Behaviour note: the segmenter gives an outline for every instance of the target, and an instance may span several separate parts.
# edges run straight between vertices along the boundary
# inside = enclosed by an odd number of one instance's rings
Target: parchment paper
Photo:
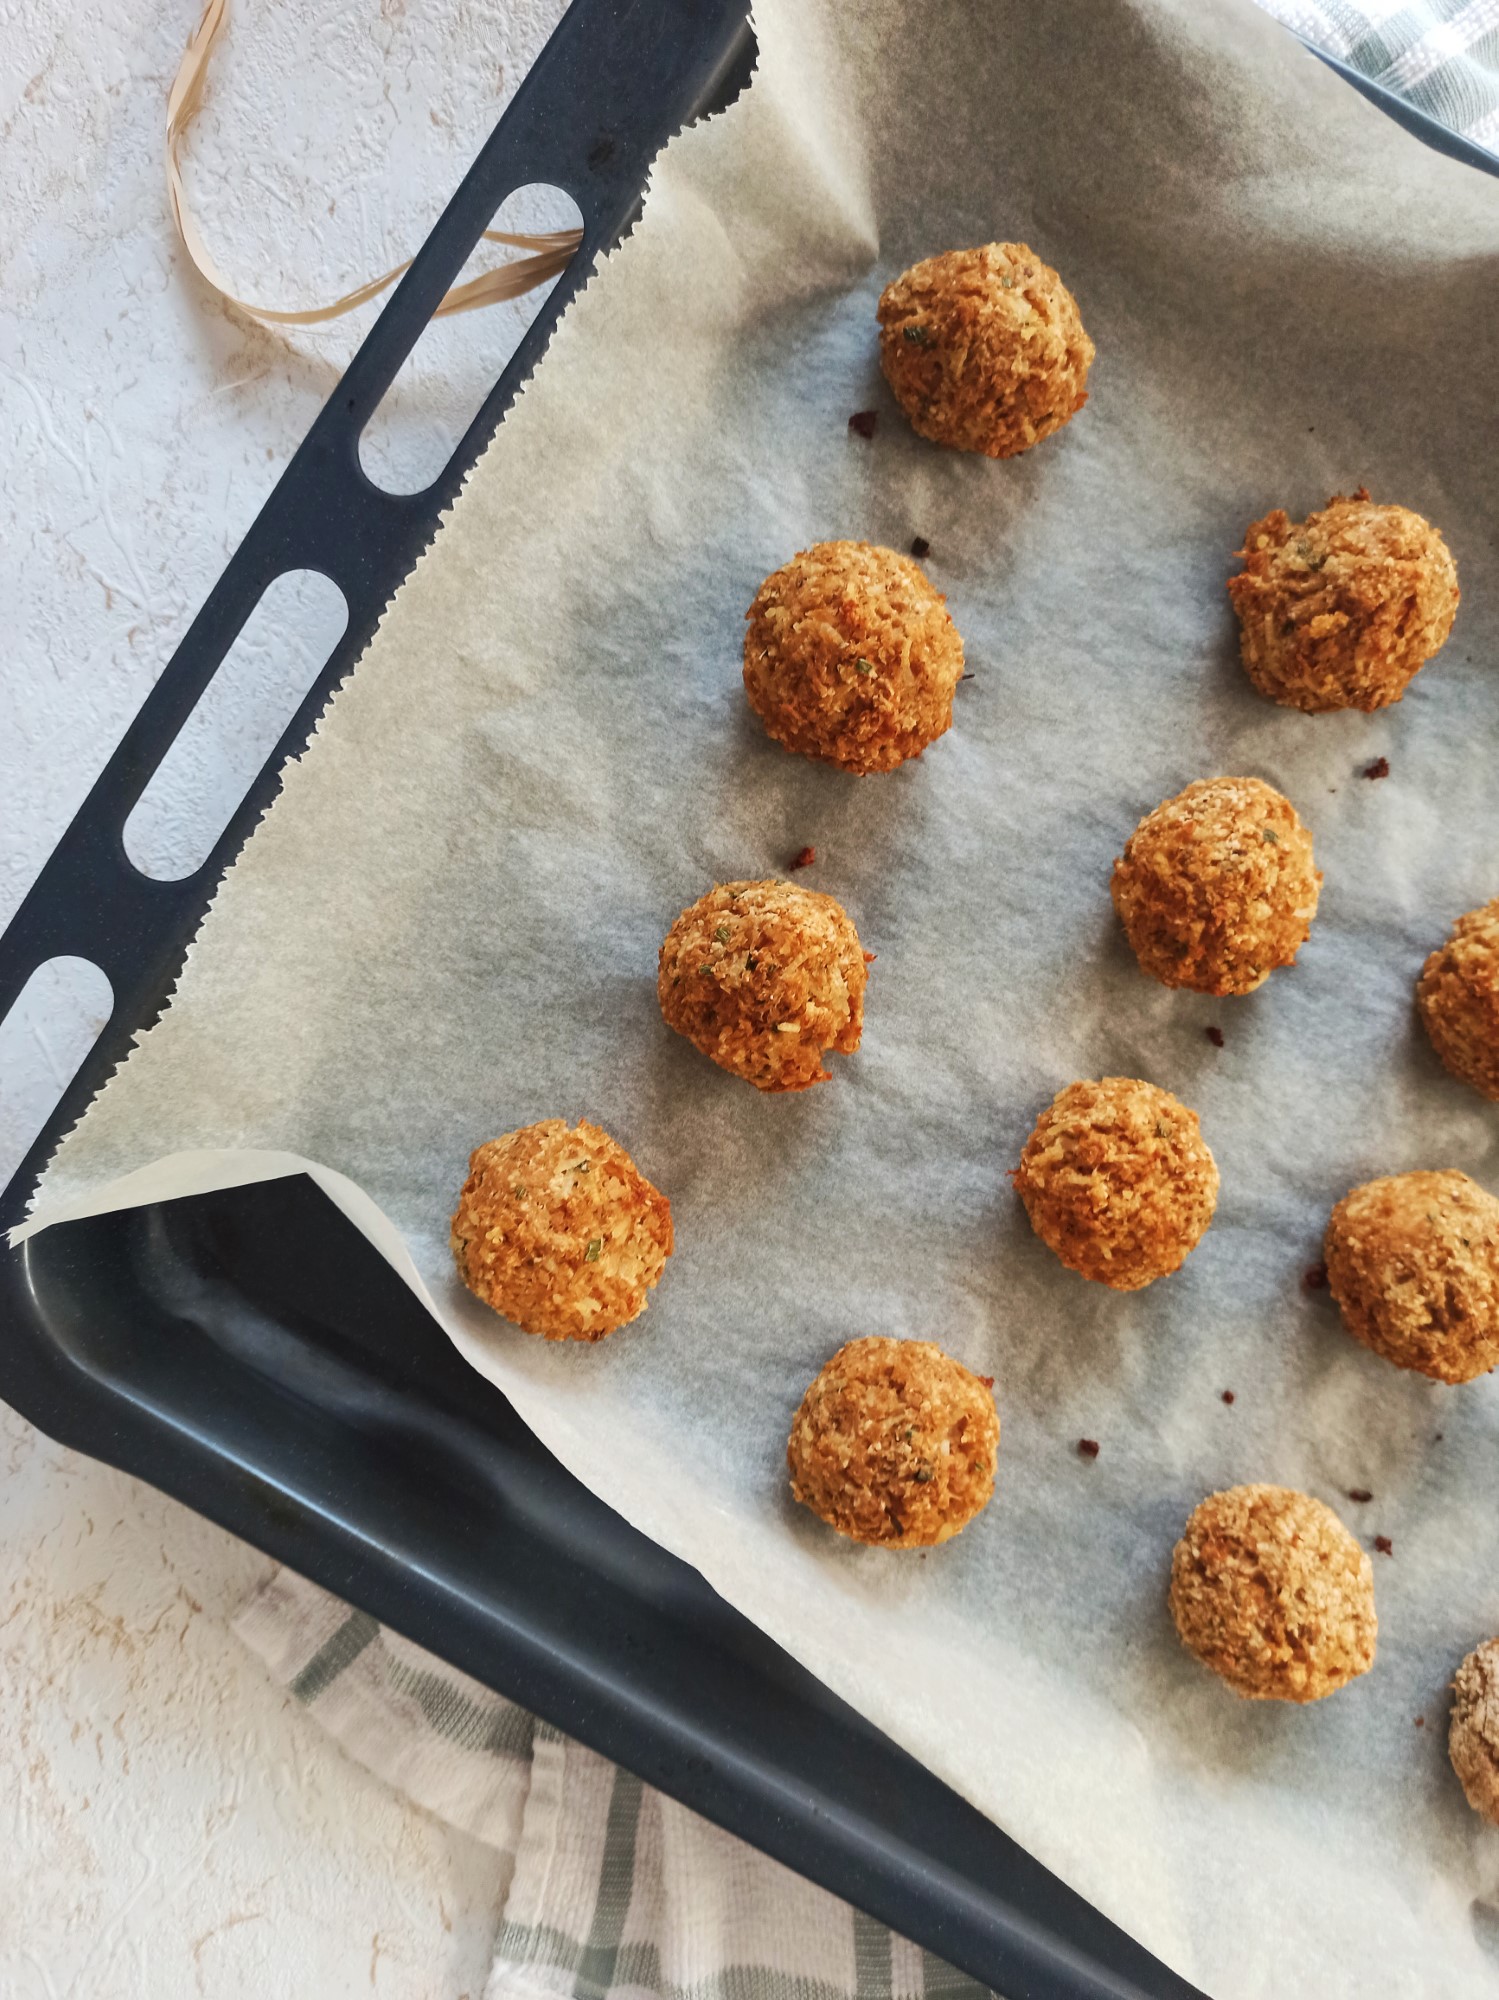
[[[1404,137],[1245,5],[762,0],[760,73],[745,100],[667,150],[635,236],[595,279],[214,905],[169,1010],[62,1148],[41,1189],[44,1213],[324,1162],[326,1182],[430,1296],[451,1336],[574,1471],[1142,1940],[1216,1995],[1480,1995],[1499,1982],[1499,1837],[1470,1815],[1445,1760],[1445,1684],[1463,1651],[1499,1627],[1495,1383],[1447,1391],[1365,1354],[1302,1283],[1333,1199],[1376,1172],[1451,1165],[1499,1181],[1495,1112],[1442,1073],[1412,1020],[1411,981],[1454,915],[1497,891],[1493,393],[1499,385],[1499,188]],[[896,776],[855,780],[783,754],[751,722],[740,687],[741,616],[763,574],[814,539],[848,534],[903,547],[919,533],[969,649],[952,735]],[[1362,482],[1433,517],[1454,546],[1465,596],[1453,640],[1397,710],[1307,718],[1261,701],[1240,674],[1223,582],[1246,523],[1274,503],[1301,511]],[[645,1318],[595,1351],[532,1342],[459,1296],[446,1223],[474,1143],[552,1114],[599,1120],[672,1197],[680,1247]],[[1179,1649],[1163,1603],[1171,1543],[1204,1492],[1250,1478],[1309,1488],[1394,1552],[1375,1558],[1382,1635],[1373,1674],[1309,1711],[1240,1703]],[[961,1540],[927,1558],[846,1547],[788,1501],[782,1446],[800,1392],[831,1349],[859,1330],[932,1337],[996,1380],[1004,1429],[997,1499]],[[945,453],[909,433],[878,378],[873,311],[882,283],[919,254],[1000,237],[1027,239],[1071,281],[1099,350],[1089,406],[1061,436],[1008,465]],[[656,946],[675,913],[716,879],[777,872],[805,842],[874,951],[864,1049],[809,1095],[762,1099],[664,1029],[653,994]],[[1238,1003],[1170,993],[1139,976],[1110,911],[1108,868],[1139,814],[1196,776],[1257,772],[1286,790],[1314,830],[1326,891],[1301,962]],[[1037,1110],[1064,1081],[1114,1072],[1156,1079],[1199,1109],[1224,1177],[1216,1223],[1180,1275],[1122,1297],[1068,1276],[1032,1236],[1005,1180]],[[111,1178],[192,1148],[261,1148],[296,1158],[171,1160],[120,1193]],[[880,412],[872,442],[846,429],[860,408]]]

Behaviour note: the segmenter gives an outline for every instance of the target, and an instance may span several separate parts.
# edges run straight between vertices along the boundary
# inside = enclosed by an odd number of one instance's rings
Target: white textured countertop
[[[242,1995],[479,1997],[503,1883],[500,1858],[416,1810],[345,1759],[228,1632],[227,1618],[268,1566],[263,1558],[139,1483],[57,1447],[0,1406],[0,1992],[7,2000]],[[373,315],[282,338],[227,312],[187,270],[169,225],[161,161],[165,96],[198,2],[0,0],[0,454],[0,925],[7,921],[326,395]],[[320,303],[414,250],[562,9],[560,0],[238,0],[189,152],[196,212],[240,294],[283,306]],[[287,709],[285,690],[316,664],[311,631],[267,640],[271,687],[226,701],[142,836],[160,858],[182,831],[226,813]],[[455,439],[514,342],[524,312],[504,307],[446,323],[424,342],[390,463],[432,462],[432,430]],[[51,1104],[91,1011],[52,992],[0,1032],[0,1182]],[[558,211],[521,202],[515,226],[546,226]]]

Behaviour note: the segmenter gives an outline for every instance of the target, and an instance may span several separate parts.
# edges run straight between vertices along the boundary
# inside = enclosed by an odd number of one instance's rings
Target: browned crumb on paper
[[[851,414],[848,420],[848,429],[865,440],[872,439],[876,433],[878,418],[878,412],[874,410],[865,410]]]
[[[1362,774],[1365,779],[1375,781],[1387,778],[1390,774],[1390,765],[1387,757],[1381,756],[1368,764],[1363,770]]]

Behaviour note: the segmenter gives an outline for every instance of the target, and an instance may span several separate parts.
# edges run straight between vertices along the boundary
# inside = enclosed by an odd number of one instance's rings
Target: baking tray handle
[[[686,119],[729,102],[747,80],[755,53],[744,0],[574,0],[280,479],[0,940],[0,1021],[38,967],[60,954],[89,960],[108,977],[114,998],[109,1021],[0,1200],[0,1227],[19,1219],[46,1158],[141,1031],[157,1017],[218,883],[277,792],[281,767],[304,748],[329,697],[366,647],[384,608],[412,567],[598,258],[630,229],[653,157]],[[192,873],[171,882],[146,877],[130,863],[122,839],[128,816],[270,582],[294,568],[321,571],[340,588],[350,611],[346,631],[206,859]],[[550,182],[572,196],[582,216],[582,242],[438,478],[416,495],[391,495],[371,482],[359,462],[359,436],[497,209],[517,187]]]

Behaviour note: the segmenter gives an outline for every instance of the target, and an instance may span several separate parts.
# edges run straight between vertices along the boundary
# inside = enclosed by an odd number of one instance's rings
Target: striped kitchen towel
[[[514,1857],[486,2000],[636,2000],[657,1994],[671,2000],[983,2000],[985,1989],[946,1965],[305,1580],[283,1569],[244,1607],[234,1629],[350,1755],[433,1813]]]
[[[1499,155],[1499,0],[1357,0],[1259,0],[1259,5],[1294,32],[1479,146]]]

